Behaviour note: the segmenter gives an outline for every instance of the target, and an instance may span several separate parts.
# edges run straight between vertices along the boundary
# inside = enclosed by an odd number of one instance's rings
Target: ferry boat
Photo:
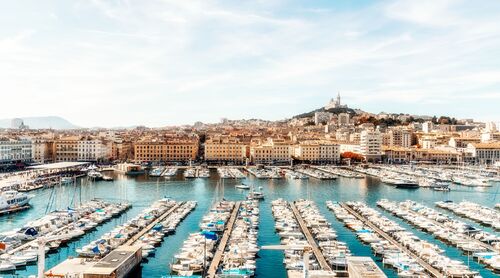
[[[8,212],[13,209],[25,206],[29,204],[29,202],[33,196],[13,190],[9,190],[9,191],[0,192],[0,213],[4,212]]]

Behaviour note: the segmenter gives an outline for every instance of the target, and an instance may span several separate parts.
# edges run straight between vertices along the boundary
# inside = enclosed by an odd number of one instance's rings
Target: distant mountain
[[[44,117],[20,117],[20,119],[23,119],[25,125],[29,126],[30,129],[46,129],[50,128],[55,129],[75,129],[80,127],[73,124],[67,120],[61,117],[55,116],[48,116]],[[0,128],[11,128],[11,119],[0,119]]]

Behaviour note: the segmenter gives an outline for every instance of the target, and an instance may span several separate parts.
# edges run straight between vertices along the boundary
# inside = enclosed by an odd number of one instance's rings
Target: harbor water
[[[280,244],[279,238],[274,230],[274,222],[271,210],[271,201],[280,198],[291,201],[303,198],[314,200],[322,213],[330,221],[337,232],[340,241],[346,242],[354,256],[371,256],[389,277],[397,277],[396,273],[389,268],[385,268],[377,258],[372,256],[371,249],[359,241],[354,233],[343,226],[327,208],[325,202],[329,200],[338,201],[361,201],[378,210],[384,215],[397,222],[421,238],[440,246],[448,257],[462,261],[472,269],[479,271],[482,277],[499,277],[492,272],[465,255],[458,249],[448,246],[377,207],[376,202],[383,198],[396,201],[413,200],[435,208],[434,202],[445,200],[461,201],[466,200],[491,207],[500,202],[497,195],[500,186],[499,182],[488,188],[475,188],[453,185],[451,192],[435,191],[427,188],[413,189],[399,189],[382,183],[378,178],[368,177],[362,179],[340,178],[336,180],[320,180],[312,178],[308,180],[274,179],[259,179],[249,176],[244,180],[225,179],[223,183],[219,180],[216,170],[212,170],[210,178],[185,179],[181,173],[172,178],[140,176],[130,177],[119,174],[114,174],[115,181],[109,182],[103,181],[91,182],[84,178],[77,180],[76,184],[57,187],[53,189],[42,189],[32,192],[36,196],[31,200],[32,208],[15,214],[0,216],[0,232],[11,230],[22,226],[29,221],[44,215],[48,209],[65,209],[94,198],[117,202],[129,202],[134,206],[121,216],[101,225],[95,230],[71,242],[54,253],[47,255],[46,270],[52,267],[71,256],[76,256],[75,250],[130,219],[158,199],[167,196],[180,201],[194,200],[198,202],[198,206],[178,227],[175,234],[167,237],[157,250],[155,256],[142,263],[142,277],[168,277],[170,273],[169,266],[173,257],[189,234],[198,231],[201,218],[206,214],[214,200],[224,197],[229,200],[243,200],[248,192],[234,187],[242,182],[262,188],[266,198],[260,204],[260,223],[258,241],[259,246]],[[286,271],[282,262],[283,256],[281,251],[261,250],[258,254],[256,276],[261,277],[286,277]],[[0,277],[25,277],[36,273],[37,269],[36,265],[29,265],[11,274],[0,274]],[[480,225],[461,218],[461,220],[480,228]],[[454,216],[450,212],[438,209],[446,214]],[[489,228],[482,228],[488,231],[499,234]]]

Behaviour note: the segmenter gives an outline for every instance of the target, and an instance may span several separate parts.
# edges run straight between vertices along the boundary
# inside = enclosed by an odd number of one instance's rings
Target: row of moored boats
[[[148,225],[177,204],[174,200],[164,198],[153,203],[150,207],[145,209],[139,214],[125,223],[116,227],[111,231],[106,233],[96,240],[91,241],[90,243],[80,248],[76,249],[77,254],[81,257],[103,257],[118,247],[124,244]]]
[[[444,242],[454,246],[471,256],[495,271],[500,271],[500,237],[493,234],[476,228],[466,223],[448,216],[434,209],[413,201],[395,202],[384,200],[379,200],[378,205],[386,210],[403,219],[426,232],[431,234],[438,239]]]
[[[374,209],[361,202],[348,202],[345,204],[384,233],[401,246],[402,246],[409,252],[403,251],[403,259],[400,258],[401,252],[396,255],[391,254],[388,261],[384,256],[384,264],[390,263],[397,268],[400,276],[409,277],[413,277],[417,275],[426,275],[422,270],[426,268],[425,265],[419,264],[411,255],[418,257],[432,267],[434,270],[439,272],[446,277],[475,277],[479,274],[472,270],[461,261],[451,259],[445,255],[443,250],[436,245],[421,239],[411,232],[402,227],[397,223],[384,216]],[[388,250],[390,255],[393,249],[390,247]],[[382,249],[385,255],[386,250]],[[373,231],[368,229],[369,233]],[[425,271],[431,271],[429,268]]]
[[[36,220],[29,222],[21,228],[6,232],[0,234],[0,243],[6,247],[1,250],[0,261],[0,271],[7,271],[14,270],[18,267],[22,267],[27,264],[36,262],[38,259],[39,244],[37,239],[44,238],[46,242],[45,251],[46,253],[50,251],[55,252],[60,246],[65,244],[71,240],[79,237],[103,223],[113,218],[118,216],[130,207],[130,204],[124,203],[118,204],[110,203],[98,200],[93,200],[75,208],[69,208],[66,210],[60,210],[52,212]]]
[[[235,202],[222,200],[215,203],[207,214],[203,218],[200,224],[200,232],[191,233],[185,241],[179,252],[175,255],[172,263],[170,269],[174,274],[181,276],[201,275],[206,273],[207,268],[214,257],[217,246],[230,218],[231,213],[235,207]]]

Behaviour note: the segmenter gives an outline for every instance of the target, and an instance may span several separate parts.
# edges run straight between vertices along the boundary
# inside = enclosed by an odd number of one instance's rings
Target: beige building
[[[411,148],[395,147],[383,147],[384,157],[385,162],[399,162],[422,161],[434,162],[447,163],[456,163],[462,161],[462,153],[455,151],[448,150],[428,149]]]
[[[242,142],[238,137],[220,137],[208,139],[205,143],[205,160],[209,162],[222,162],[245,163],[247,156],[247,149],[250,143]]]
[[[54,162],[74,161],[78,161],[78,143],[81,137],[64,137],[57,139],[54,143]]]
[[[305,141],[301,142],[294,147],[294,158],[298,160],[313,163],[336,163],[340,162],[340,148],[339,144],[330,141],[318,140],[312,140],[310,141]]]
[[[198,153],[198,139],[175,139],[161,140],[147,140],[138,142],[134,144],[134,161],[139,162],[151,162],[155,161],[160,162],[167,162],[171,161],[180,162],[185,162],[197,159],[196,158]]]
[[[407,148],[411,146],[412,144],[412,133],[410,130],[397,128],[396,129],[392,129],[387,132],[389,136],[389,146],[398,146]]]
[[[39,138],[33,138],[32,141],[32,158],[34,162],[41,163],[41,164],[46,163],[50,163],[54,161],[54,141],[52,140],[43,139]]]
[[[266,164],[276,162],[283,162],[288,161],[291,159],[293,152],[293,148],[292,144],[288,141],[284,139],[270,139],[264,143],[256,142],[250,145],[250,158],[253,163]]]
[[[458,137],[453,137],[449,140],[448,145],[454,148],[461,149],[467,148],[468,144],[473,143],[480,143],[480,138],[459,137]]]

